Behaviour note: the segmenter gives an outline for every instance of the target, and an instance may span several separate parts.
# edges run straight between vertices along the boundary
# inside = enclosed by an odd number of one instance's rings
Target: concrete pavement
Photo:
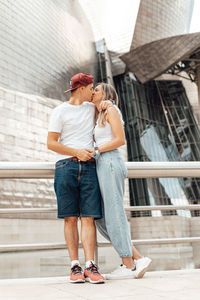
[[[73,284],[69,283],[69,277],[30,278],[28,279],[10,279],[0,280],[0,300],[34,300],[38,299],[43,300],[66,300],[70,299],[75,300],[116,300],[132,300],[130,299],[139,300],[178,300],[199,299],[200,291],[200,269],[194,270],[161,271],[148,272],[143,279],[115,280],[106,281],[106,283],[97,285],[88,283],[80,284]]]

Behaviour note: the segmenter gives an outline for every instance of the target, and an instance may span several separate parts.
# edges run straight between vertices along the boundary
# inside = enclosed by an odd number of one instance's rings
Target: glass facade
[[[106,71],[105,53],[105,44],[103,39],[96,42],[96,49],[98,60],[97,80],[97,82],[107,82],[107,75],[108,75]]]
[[[125,121],[125,131],[127,140],[128,156],[128,161],[200,161],[200,133],[191,109],[190,104],[181,81],[152,81],[143,85],[138,83],[131,72],[114,78],[115,86],[119,96],[119,105]],[[129,179],[130,197],[130,205],[174,205],[195,204],[200,203],[200,178],[158,178],[154,179]],[[197,211],[192,212],[182,211],[178,211],[177,214],[189,216],[194,215],[200,215]],[[151,214],[151,212],[133,212],[133,216],[144,216]],[[175,211],[162,212],[162,215],[171,214],[176,214]],[[161,212],[152,212],[158,216]]]

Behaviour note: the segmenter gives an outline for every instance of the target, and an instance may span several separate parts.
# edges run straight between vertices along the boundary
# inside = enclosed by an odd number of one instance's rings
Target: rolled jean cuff
[[[132,257],[132,252],[130,256],[130,254],[120,255],[120,258],[131,257]]]

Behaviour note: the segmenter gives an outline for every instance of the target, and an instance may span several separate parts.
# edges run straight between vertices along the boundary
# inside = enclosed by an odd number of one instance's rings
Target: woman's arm
[[[106,143],[99,147],[98,146],[98,150],[101,154],[101,152],[105,152],[113,150],[125,144],[125,135],[122,122],[119,114],[115,108],[113,107],[109,107],[107,110],[107,120],[109,123],[111,127],[114,137],[114,139],[113,140]]]

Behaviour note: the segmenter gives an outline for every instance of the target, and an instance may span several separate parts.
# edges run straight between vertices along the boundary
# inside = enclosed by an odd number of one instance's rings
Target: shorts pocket
[[[68,160],[64,160],[56,162],[55,169],[56,167],[56,169],[65,167],[69,162]]]

